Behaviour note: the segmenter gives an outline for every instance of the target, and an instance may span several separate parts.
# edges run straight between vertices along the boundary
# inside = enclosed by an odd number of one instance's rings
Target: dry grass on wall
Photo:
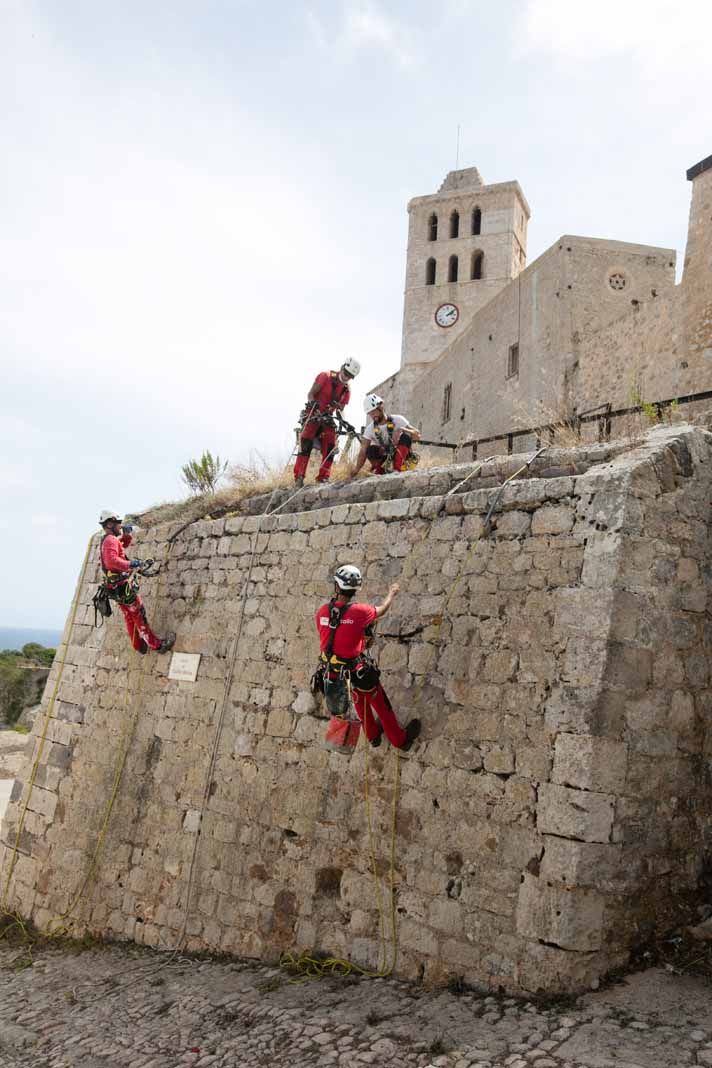
[[[294,484],[293,467],[294,455],[282,462],[271,461],[254,450],[247,462],[235,464],[228,471],[227,480],[228,484],[211,495],[194,495],[180,501],[160,503],[133,517],[144,527],[148,528],[164,522],[188,522],[210,517],[215,518],[224,516],[237,509],[241,502],[251,497],[269,494],[276,490],[289,490]],[[359,443],[354,440],[347,451],[341,451],[332,469],[331,482],[335,484],[347,481],[358,453]],[[438,449],[417,449],[420,459],[418,470],[434,468],[450,462],[450,454]],[[306,477],[307,484],[315,481],[321,460],[319,449],[313,449]],[[370,476],[370,467],[367,463],[357,477],[361,479]]]

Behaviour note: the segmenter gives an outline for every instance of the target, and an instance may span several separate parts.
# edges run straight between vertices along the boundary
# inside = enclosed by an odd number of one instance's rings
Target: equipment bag
[[[331,717],[326,730],[324,742],[326,748],[345,755],[350,755],[355,749],[359,739],[361,727],[360,721],[335,715]]]
[[[94,627],[103,625],[104,619],[109,618],[112,614],[109,591],[106,586],[102,584],[98,588],[92,600],[94,611]],[[97,622],[101,616],[101,623]]]
[[[379,683],[380,675],[380,670],[371,657],[363,655],[359,660],[355,669],[351,674],[352,687],[361,692],[370,692],[375,689]]]
[[[331,715],[343,717],[348,715],[350,706],[350,697],[346,679],[341,675],[335,678],[328,678],[331,673],[327,671],[324,675],[323,683],[324,687],[323,691],[327,709]]]

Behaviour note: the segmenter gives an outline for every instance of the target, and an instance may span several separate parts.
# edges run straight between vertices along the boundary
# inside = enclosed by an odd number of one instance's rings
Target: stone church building
[[[518,181],[485,185],[476,167],[450,172],[437,193],[410,200],[401,367],[396,374],[374,387],[391,411],[402,412],[430,438],[468,446],[463,459],[485,442],[487,454],[529,447],[522,430],[584,416],[584,437],[608,434],[618,414],[638,403],[663,403],[679,400],[688,415],[707,399],[703,394],[712,389],[712,155],[686,171],[693,193],[682,283],[675,285],[676,252],[670,249],[598,238],[564,235],[530,265],[525,260],[530,209]]]

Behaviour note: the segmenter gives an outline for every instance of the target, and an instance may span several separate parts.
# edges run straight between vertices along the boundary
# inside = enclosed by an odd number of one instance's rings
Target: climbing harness
[[[394,465],[397,447],[394,443],[393,437],[397,428],[391,416],[387,416],[383,423],[373,425],[376,438],[369,449],[371,456],[366,455],[372,462],[383,468],[383,473],[391,473],[394,469]],[[412,437],[407,431],[402,430],[399,442],[408,446],[409,451],[402,463],[400,471],[414,470],[418,465],[420,457],[412,450]],[[385,430],[385,434],[378,431]]]
[[[140,568],[133,569],[130,574],[104,571],[104,581],[99,586],[92,600],[94,611],[94,627],[101,626],[104,620],[112,615],[111,601],[128,606],[134,604],[137,598],[139,590],[139,584],[138,577],[154,577],[160,573],[160,565],[153,570],[155,561],[148,558]],[[101,624],[97,621],[101,616]]]
[[[352,714],[351,685],[351,672],[357,665],[359,658],[347,659],[337,657],[333,652],[336,634],[345,613],[350,606],[349,603],[338,605],[334,596],[329,603],[329,636],[325,647],[320,656],[320,665],[312,679],[318,679],[316,690],[322,693],[331,718],[327,726],[324,743],[327,748],[350,755],[356,746],[361,730],[361,723],[357,716]]]

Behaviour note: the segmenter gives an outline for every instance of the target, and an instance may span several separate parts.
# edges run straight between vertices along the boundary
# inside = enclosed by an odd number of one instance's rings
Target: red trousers
[[[161,640],[155,635],[148,623],[145,610],[140,597],[137,595],[135,601],[129,605],[118,603],[123,614],[128,634],[134,649],[139,652],[145,652],[147,647],[155,651],[161,644]]]
[[[380,682],[374,689],[366,692],[352,688],[353,701],[358,717],[363,725],[367,740],[372,741],[384,732],[389,742],[395,747],[399,748],[406,742],[406,731],[398,724],[395,714],[388,698]],[[380,723],[380,728],[374,717],[374,712]]]
[[[387,458],[387,453],[385,449],[377,445],[371,445],[367,452],[367,457],[370,462],[372,473],[381,475],[386,473],[384,468],[384,464]],[[396,446],[393,461],[393,469],[400,472],[410,453],[410,446],[406,444],[400,444]]]
[[[336,432],[334,427],[323,423],[317,419],[306,421],[300,437],[300,449],[294,467],[294,478],[304,478],[307,469],[311,452],[317,436],[319,436],[322,460],[317,480],[321,482],[328,481],[333,463],[336,443]]]

